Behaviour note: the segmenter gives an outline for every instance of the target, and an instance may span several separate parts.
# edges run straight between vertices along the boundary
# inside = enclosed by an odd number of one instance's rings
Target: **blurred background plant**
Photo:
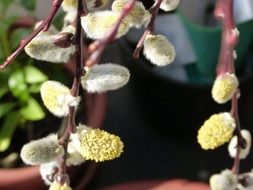
[[[46,117],[45,110],[41,101],[39,93],[41,84],[49,78],[56,78],[59,80],[64,80],[64,75],[60,74],[62,70],[60,67],[53,65],[49,71],[44,67],[42,62],[36,62],[36,66],[33,64],[35,61],[24,53],[22,53],[11,66],[1,72],[0,79],[1,88],[0,89],[0,167],[11,167],[18,159],[18,152],[17,154],[11,145],[16,131],[19,130],[24,131],[16,136],[22,137],[24,132],[26,138],[33,139],[34,128],[38,127],[36,126],[42,124],[37,122]],[[36,0],[1,0],[0,7],[0,62],[2,63],[11,52],[17,48],[22,38],[28,34],[33,30],[33,26],[35,22],[35,18],[34,14],[36,6]],[[16,7],[21,10],[28,13],[29,16],[21,17],[15,14]],[[18,144],[15,139],[15,147]]]

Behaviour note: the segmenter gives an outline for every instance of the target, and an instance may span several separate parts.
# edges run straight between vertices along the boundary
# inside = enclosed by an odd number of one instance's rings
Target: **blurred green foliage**
[[[49,78],[38,67],[34,67],[33,60],[23,53],[8,67],[2,71],[0,71],[0,153],[8,149],[10,145],[12,137],[17,127],[25,127],[27,123],[40,120],[44,118],[45,114],[40,102],[39,93],[41,84]],[[3,63],[10,53],[18,47],[19,43],[23,37],[30,33],[32,29],[21,28],[10,31],[11,27],[18,17],[16,16],[9,16],[8,12],[10,5],[15,4],[21,6],[29,12],[34,11],[36,3],[36,0],[1,0],[0,5],[0,64]]]

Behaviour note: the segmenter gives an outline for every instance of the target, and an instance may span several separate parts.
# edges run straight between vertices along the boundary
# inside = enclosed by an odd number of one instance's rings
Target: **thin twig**
[[[115,35],[116,36],[120,26],[124,19],[132,9],[136,0],[132,0],[124,6],[119,17],[117,21],[111,30],[107,35],[106,37],[100,40],[98,40],[94,42],[89,46],[89,50],[91,51],[90,55],[87,61],[85,62],[85,66],[91,66],[98,63],[100,59],[101,55],[105,48],[107,44],[108,44],[115,39]]]
[[[239,39],[239,34],[236,28],[233,15],[233,0],[217,0],[214,15],[219,19],[223,21],[222,30],[222,35],[221,48],[220,52],[219,61],[216,70],[217,76],[226,73],[235,73],[235,65],[234,67],[235,53],[234,48],[237,43]],[[245,144],[245,140],[242,136],[241,131],[238,112],[238,100],[239,90],[232,96],[231,107],[231,116],[235,119],[236,127],[236,133],[238,141],[236,149],[236,154],[233,165],[232,170],[234,173],[238,175],[240,170],[240,148],[244,148]]]
[[[21,40],[19,47],[8,57],[4,63],[0,65],[0,70],[5,68],[14,61],[17,56],[22,52],[27,44],[43,30],[44,31],[46,31],[49,27],[53,18],[54,18],[60,7],[63,1],[64,0],[53,0],[52,4],[52,8],[47,17],[40,25],[39,27],[35,29],[32,33],[25,38]]]
[[[138,59],[140,54],[140,52],[142,48],[147,35],[151,33],[154,33],[155,29],[155,20],[157,16],[158,12],[160,8],[160,6],[162,2],[162,0],[157,0],[149,10],[149,11],[151,14],[151,19],[142,36],[138,42],[134,51],[133,56],[134,59]]]
[[[74,37],[73,43],[75,44],[76,48],[76,61],[75,63],[76,67],[75,74],[70,93],[71,93],[72,96],[77,97],[79,93],[80,82],[80,78],[83,74],[82,71],[84,58],[83,57],[83,31],[81,25],[81,16],[87,14],[87,10],[85,1],[83,2],[82,0],[78,0],[77,12],[76,19],[76,31]],[[66,164],[67,150],[70,134],[75,132],[76,130],[75,118],[76,108],[71,106],[70,105],[69,110],[68,121],[65,130],[63,134],[59,139],[59,143],[64,147],[65,153],[65,154],[60,161],[60,163],[59,174],[65,174],[66,172]]]

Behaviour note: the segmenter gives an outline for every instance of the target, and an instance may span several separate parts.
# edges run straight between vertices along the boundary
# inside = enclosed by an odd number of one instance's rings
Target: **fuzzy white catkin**
[[[68,152],[67,160],[67,164],[68,166],[75,165],[73,166],[79,165],[84,162],[85,162],[85,158],[80,154],[81,150],[80,145],[81,147],[80,140],[79,136],[84,133],[87,132],[88,127],[87,127],[84,125],[79,125],[77,128],[77,129],[76,133],[72,133],[70,136],[70,140],[68,146],[67,152]]]
[[[180,0],[163,0],[161,4],[160,9],[161,9],[167,12],[167,11],[171,11],[176,9],[178,6],[180,2]]]
[[[83,17],[81,17],[81,23],[84,30],[88,37],[92,39],[101,39],[105,37],[111,30],[115,24],[119,17],[120,13],[106,10],[104,11],[99,11],[91,13]],[[118,38],[124,35],[128,32],[129,28],[129,23],[125,20],[124,19],[119,28],[116,38]]]
[[[52,178],[55,176],[53,176],[60,166],[58,161],[55,161],[51,162],[43,164],[40,165],[40,170],[39,168],[40,174],[41,176],[46,185],[51,185],[54,179]]]
[[[51,162],[62,156],[63,156],[64,152],[63,146],[59,145],[57,137],[55,134],[52,134],[48,136],[37,140],[32,141],[24,145],[21,150],[21,157],[24,162],[25,163],[29,165],[37,165],[45,163]]]
[[[140,1],[136,1],[133,7],[133,8],[126,17],[126,18],[129,22],[129,26],[132,27],[140,28],[142,25],[146,25],[145,26],[150,22],[151,16],[150,12],[149,11],[145,9],[144,5]],[[114,11],[118,12],[122,11],[123,7],[130,1],[127,0],[115,0],[112,5],[112,11]]]
[[[158,34],[159,35],[154,35],[148,34],[150,35],[147,35],[145,40],[144,42],[144,46],[143,53],[148,60],[155,65],[160,66],[165,66],[173,62],[175,58],[176,54],[175,50],[173,46],[168,40],[165,36]]]
[[[56,36],[52,35],[41,35],[37,36],[30,42],[28,44],[25,48],[25,52],[31,57],[38,60],[56,63],[67,63],[71,56],[72,55],[75,53],[75,48],[73,45],[67,48],[61,48],[57,46],[53,43],[53,41]]]
[[[239,157],[241,159],[245,159],[249,153],[251,146],[251,135],[249,131],[247,130],[241,130],[242,137],[244,138],[246,142],[246,146],[245,149],[240,148],[240,152]],[[238,140],[237,136],[234,136],[231,140],[228,146],[228,150],[231,157],[234,158],[235,158],[236,154],[236,152]]]
[[[237,185],[237,178],[235,174],[230,170],[224,170],[219,174],[215,174],[211,176],[209,181],[211,190],[235,190]]]
[[[238,183],[237,188],[237,190],[253,190],[253,175],[252,170],[251,172],[243,173],[244,174],[239,174],[239,182],[242,181],[244,182],[242,183]]]
[[[81,78],[81,83],[84,89],[88,92],[92,93],[97,92],[99,93],[111,90],[115,90],[120,88],[126,84],[129,80],[130,74],[127,68],[124,67],[116,64],[108,63],[107,64],[95,65],[89,68],[85,68],[87,69],[86,75]]]
[[[47,109],[56,116],[61,117],[67,116],[69,112],[69,106],[77,107],[80,101],[80,97],[73,97],[70,93],[70,89],[64,85],[59,82],[55,81],[47,81],[42,84],[40,91],[42,100]]]

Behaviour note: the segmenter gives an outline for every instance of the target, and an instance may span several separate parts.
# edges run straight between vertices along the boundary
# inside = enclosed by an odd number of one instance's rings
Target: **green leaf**
[[[18,98],[22,101],[26,101],[29,97],[28,88],[27,83],[26,85],[24,74],[22,70],[18,70],[14,72],[10,75],[8,82],[9,87],[14,97]]]
[[[35,9],[36,5],[36,0],[21,0],[21,5],[22,3],[23,7],[30,11],[33,11]]]
[[[0,129],[0,152],[2,152],[6,150],[9,146],[14,132],[19,122],[20,118],[20,117],[19,113],[15,112],[10,112],[5,119],[3,124]]]
[[[29,98],[28,101],[28,102],[27,106],[21,109],[20,110],[19,112],[25,119],[33,121],[40,120],[44,118],[45,116],[45,114],[42,108],[38,102],[33,98]]]
[[[25,66],[24,70],[25,78],[26,82],[31,84],[43,82],[47,80],[48,79],[47,76],[38,69],[35,67],[31,65],[26,65],[28,66]]]
[[[39,93],[41,88],[41,83],[37,84],[39,83],[35,84],[31,84],[29,87],[29,92],[32,93]]]
[[[0,89],[0,98],[4,96],[8,91],[9,90],[7,86],[1,86]]]
[[[0,104],[0,118],[7,114],[9,112],[14,108],[16,104],[12,102],[7,102]]]

